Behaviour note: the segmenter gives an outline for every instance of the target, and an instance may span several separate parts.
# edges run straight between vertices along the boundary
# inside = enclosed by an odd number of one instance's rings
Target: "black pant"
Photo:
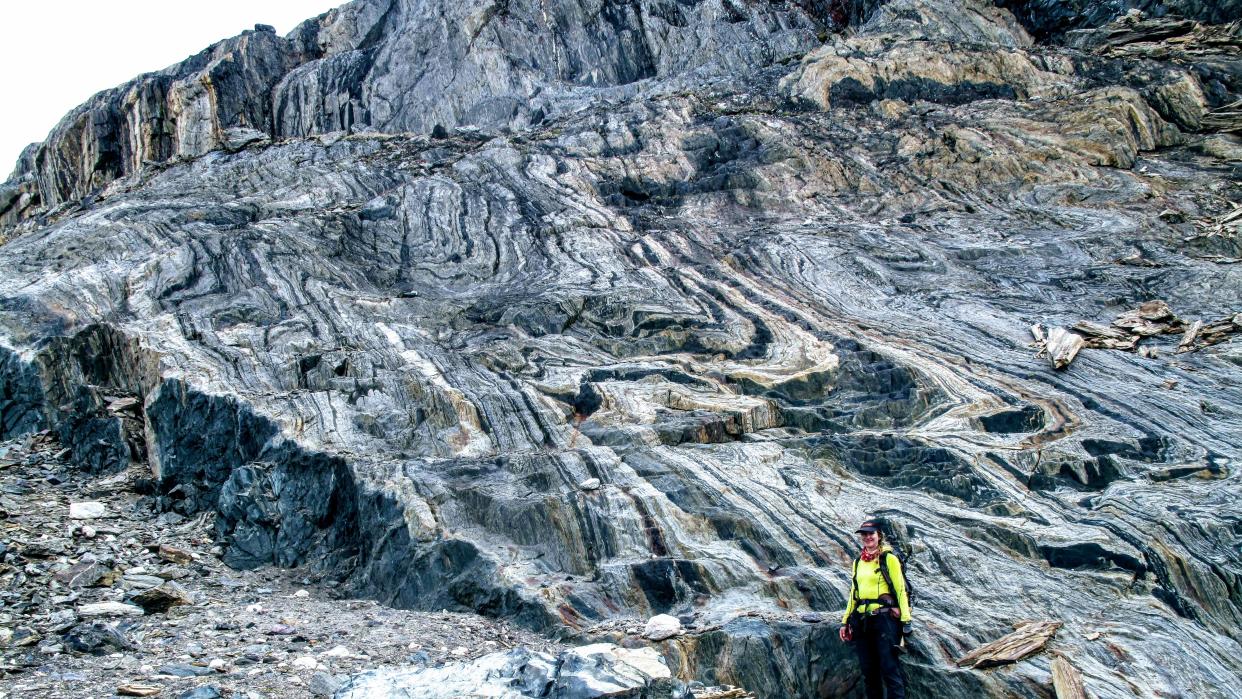
[[[873,616],[855,616],[853,620],[854,642],[864,680],[867,699],[885,699],[885,688],[887,688],[887,699],[905,699],[905,681],[898,658],[897,646],[900,641],[900,622],[890,616],[886,608],[885,613]]]

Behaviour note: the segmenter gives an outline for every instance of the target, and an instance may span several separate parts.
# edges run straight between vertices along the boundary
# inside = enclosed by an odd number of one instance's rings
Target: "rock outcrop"
[[[1103,322],[1156,299],[1187,323],[1233,317],[1242,307],[1235,201],[1241,200],[1236,109],[1242,90],[1237,13],[1177,20],[1075,4],[924,0],[867,3],[680,1],[502,3],[358,0],[280,37],[261,29],[221,43],[186,62],[94,97],[27,153],[0,193],[0,437],[53,428],[83,468],[100,473],[149,462],[161,508],[188,515],[211,510],[230,566],[301,566],[392,606],[478,611],[577,640],[640,643],[646,618],[669,613],[684,630],[657,645],[681,679],[743,686],[763,697],[849,696],[860,679],[829,618],[843,609],[857,521],[878,514],[893,523],[921,592],[906,670],[919,695],[1046,697],[1052,682],[1050,655],[993,670],[959,669],[953,661],[1029,619],[1061,622],[1054,642],[1096,697],[1227,696],[1242,678],[1239,346],[1235,338],[1174,356],[1179,336],[1147,337],[1144,353],[1086,348],[1062,371],[1037,358],[1027,329]]]

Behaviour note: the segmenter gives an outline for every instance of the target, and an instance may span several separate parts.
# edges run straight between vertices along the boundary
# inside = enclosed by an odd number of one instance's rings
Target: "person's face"
[[[877,546],[879,541],[879,536],[878,532],[862,532],[859,534],[863,547],[870,548]]]

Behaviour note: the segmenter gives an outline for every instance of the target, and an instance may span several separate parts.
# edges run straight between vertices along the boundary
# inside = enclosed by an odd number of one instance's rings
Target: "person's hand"
[[[901,615],[900,609],[896,607],[890,607],[889,610],[890,615],[895,619],[900,619]]]
[[[842,625],[839,630],[839,636],[842,642],[848,642],[852,640],[852,629],[847,625]]]

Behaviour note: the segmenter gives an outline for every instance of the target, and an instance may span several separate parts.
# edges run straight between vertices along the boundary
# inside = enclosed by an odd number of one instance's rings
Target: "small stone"
[[[156,673],[163,675],[168,675],[178,677],[193,677],[212,675],[215,671],[207,667],[193,665],[182,663],[170,663],[159,667]]]
[[[646,625],[643,635],[648,639],[657,641],[667,639],[680,633],[682,629],[682,624],[677,618],[666,614],[661,614],[651,618]]]
[[[168,581],[142,592],[132,598],[132,602],[138,605],[148,613],[163,613],[175,606],[192,605],[193,602],[187,591],[176,582]]]
[[[87,562],[78,564],[58,573],[54,577],[57,581],[71,588],[79,588],[97,585],[110,571],[107,567],[95,562]]]
[[[812,612],[801,615],[801,620],[806,623],[821,623],[824,619],[822,614]]]
[[[342,658],[353,657],[353,653],[344,646],[338,645],[323,653],[323,656],[328,657],[337,657]]]
[[[81,605],[78,609],[78,613],[84,617],[117,616],[143,616],[145,613],[142,607],[134,605],[117,602],[104,602],[98,603]]]
[[[166,580],[178,580],[187,577],[191,574],[190,571],[185,568],[173,566],[169,566],[162,569],[155,574],[160,578]]]
[[[54,633],[63,633],[73,627],[78,621],[77,613],[71,609],[63,609],[50,614],[48,618],[49,630]]]
[[[469,651],[465,646],[459,646],[452,649],[451,655],[459,657],[467,655]]]
[[[292,635],[296,633],[296,628],[286,624],[276,624],[271,626],[266,633],[269,635],[280,635],[284,636],[288,635]]]
[[[309,592],[306,590],[298,590],[290,596],[293,598],[305,598],[309,597]]]
[[[163,583],[165,579],[152,575],[137,575],[127,574],[122,577],[122,581],[127,589],[138,589],[143,590],[156,587]]]
[[[163,527],[168,527],[178,525],[185,521],[185,517],[175,512],[165,512],[155,519],[156,526]]]
[[[223,695],[218,687],[214,685],[205,685],[189,690],[178,695],[177,699],[222,699]]]
[[[106,506],[101,502],[92,501],[88,502],[71,503],[69,506],[69,519],[92,519],[104,517],[106,513]]]
[[[166,544],[160,544],[157,554],[160,558],[171,563],[183,565],[193,561],[193,554],[189,551]]]
[[[292,661],[292,665],[297,668],[314,670],[322,667],[314,657],[310,656],[301,656]]]
[[[42,637],[31,628],[27,627],[18,627],[12,633],[9,644],[14,647],[23,647],[36,644]]]
[[[226,672],[228,667],[227,661],[219,658],[214,658],[208,663],[208,667],[213,670],[219,672]]]
[[[590,491],[598,490],[602,484],[599,478],[590,478],[579,483],[579,487],[583,490]]]
[[[128,684],[118,686],[116,691],[118,695],[124,696],[143,697],[155,696],[159,694],[161,690],[158,686],[135,684]]]
[[[96,528],[89,525],[85,525],[80,530],[83,537],[89,539],[93,539],[97,536],[97,532]]]

